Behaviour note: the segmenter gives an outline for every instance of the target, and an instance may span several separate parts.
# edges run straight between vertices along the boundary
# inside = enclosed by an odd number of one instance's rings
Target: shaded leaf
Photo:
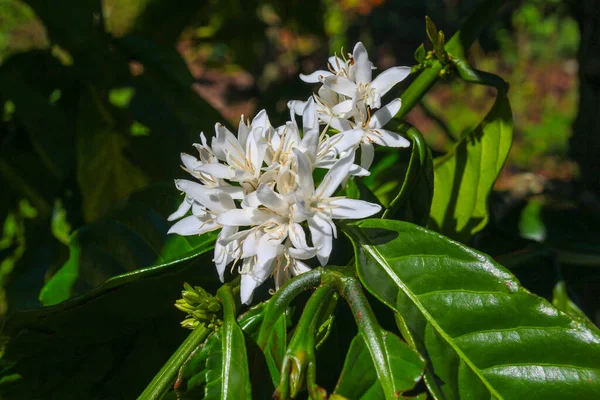
[[[354,338],[348,351],[342,372],[335,390],[336,394],[355,399],[379,399],[384,398],[383,388],[377,374],[369,351],[361,334]],[[425,363],[421,356],[411,348],[397,336],[391,332],[383,331],[385,347],[394,380],[394,386],[399,393],[411,390],[421,377]]]
[[[482,229],[488,222],[487,198],[499,173],[503,166],[511,146],[513,133],[512,116],[509,103],[505,93],[499,90],[495,104],[481,124],[457,143],[447,154],[434,161],[434,191],[429,226],[448,237],[465,242],[474,234]]]
[[[136,271],[165,267],[205,252],[214,245],[215,235],[211,233],[200,236],[192,236],[166,235],[171,223],[166,220],[167,216],[176,209],[181,200],[181,196],[177,192],[169,183],[151,186],[132,195],[109,216],[77,230],[71,237],[69,246],[70,250],[69,260],[60,268],[44,287],[40,294],[40,301],[46,305],[55,304],[100,285],[115,276],[127,273],[130,279],[136,279]],[[204,268],[215,269],[211,263]]]
[[[135,280],[126,275],[112,280],[80,297],[74,298],[54,306],[15,313],[5,322],[2,334],[9,341],[1,362],[3,366],[13,366],[8,371],[19,375],[21,379],[9,385],[0,386],[0,392],[4,399],[43,398],[78,399],[136,398],[189,333],[178,324],[184,315],[172,305],[180,295],[182,281],[199,282],[207,290],[214,292],[220,283],[212,262],[212,255],[207,248],[205,253],[195,258],[171,266],[147,269],[138,273]]]
[[[365,220],[345,228],[354,240],[359,277],[368,290],[403,317],[412,340],[424,346],[432,363],[435,373],[444,383],[442,390],[447,398],[471,398],[475,399],[506,398],[549,399],[592,398],[600,397],[600,335],[586,323],[559,312],[547,302],[524,289],[510,273],[487,256],[426,229],[405,222],[380,220]]]
[[[238,324],[235,317],[235,303],[232,290],[227,286],[223,286],[217,293],[223,304],[223,324],[220,330],[220,342],[211,348],[206,363],[206,370],[205,377],[206,381],[205,394],[205,399],[242,399],[251,398],[251,387],[249,376],[248,362],[243,331]]]
[[[429,216],[434,190],[434,177],[432,156],[428,146],[420,132],[415,128],[407,124],[403,124],[396,130],[411,140],[411,151],[410,160],[406,169],[405,177],[401,187],[396,197],[392,200],[388,209],[384,212],[383,217],[387,219],[395,219],[409,221],[424,226],[428,223]]]

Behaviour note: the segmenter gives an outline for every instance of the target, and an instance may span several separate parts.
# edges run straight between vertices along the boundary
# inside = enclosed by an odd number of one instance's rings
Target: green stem
[[[356,323],[369,351],[385,394],[387,400],[392,400],[397,399],[393,383],[393,377],[389,375],[390,369],[388,365],[388,360],[382,330],[369,303],[363,293],[362,286],[358,279],[341,270],[331,272],[327,271],[326,275],[323,278],[323,285],[329,284],[335,287],[340,294],[347,302],[354,316]]]
[[[317,288],[311,296],[305,306],[287,350],[282,369],[281,379],[277,391],[278,398],[285,400],[290,396],[294,399],[302,387],[307,370],[315,365],[315,338],[319,323],[323,319],[325,312],[329,308],[330,300],[334,292],[334,287],[330,285],[325,285]],[[313,391],[316,385],[316,381],[309,381],[307,384]]]
[[[300,293],[316,286],[320,283],[323,272],[323,268],[316,268],[300,275],[291,280],[278,290],[269,301],[266,308],[263,321],[261,325],[259,337],[257,343],[260,348],[264,350],[267,344],[275,324],[279,318],[286,310],[291,301]]]
[[[463,25],[460,30],[455,33],[445,47],[448,53],[455,57],[464,59],[465,53],[477,38],[481,31],[495,15],[497,11],[505,2],[505,0],[489,0],[482,3]],[[401,96],[402,102],[402,107],[395,117],[396,120],[400,120],[405,117],[408,113],[437,81],[443,68],[443,64],[436,60],[431,67],[424,70],[406,90]]]
[[[203,325],[198,325],[190,334],[164,365],[139,397],[138,400],[143,400],[158,399],[162,398],[172,385],[175,379],[179,369],[188,358],[193,351],[205,340],[212,331]]]

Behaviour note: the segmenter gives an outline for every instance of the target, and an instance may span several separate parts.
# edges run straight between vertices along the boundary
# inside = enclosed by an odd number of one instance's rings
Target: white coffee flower
[[[366,114],[362,114],[360,109],[355,109],[354,122],[350,121],[339,121],[342,132],[332,136],[331,140],[338,151],[342,152],[353,146],[360,143],[361,151],[361,167],[365,169],[369,169],[374,157],[374,149],[373,144],[376,144],[388,147],[409,147],[410,143],[407,139],[396,133],[383,128],[401,108],[401,101],[399,97],[377,111],[372,115]]]
[[[331,197],[343,181],[347,178],[354,159],[354,153],[353,149],[342,156],[332,167],[325,176],[319,186],[315,190],[310,162],[304,153],[295,148],[294,152],[297,158],[297,168],[298,190],[294,205],[294,217],[296,222],[307,221],[311,235],[313,246],[317,248],[317,256],[322,266],[327,264],[333,245],[333,238],[338,236],[333,219],[361,219],[375,214],[381,210],[379,205],[360,200],[349,199],[342,197]]]
[[[321,78],[322,84],[337,93],[352,99],[359,107],[364,108],[368,107],[373,108],[381,108],[381,99],[390,89],[409,75],[411,71],[411,67],[393,67],[388,69],[380,74],[374,79],[372,79],[372,73],[373,65],[363,44],[359,41],[355,47],[352,56],[352,62],[350,66],[348,76],[330,74]]]

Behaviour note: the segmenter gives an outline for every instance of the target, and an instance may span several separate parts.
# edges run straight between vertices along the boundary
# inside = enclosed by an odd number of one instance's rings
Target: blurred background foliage
[[[161,188],[171,197],[177,193],[170,180],[184,175],[180,169],[179,153],[190,152],[201,131],[211,136],[217,120],[234,127],[242,114],[248,116],[265,107],[275,125],[287,119],[287,100],[307,98],[312,88],[298,80],[298,74],[324,67],[328,54],[350,50],[355,42],[362,39],[380,71],[394,65],[414,65],[413,52],[425,39],[424,15],[429,15],[449,37],[479,2],[475,0],[220,0],[171,2],[163,0],[0,0],[0,221],[4,221],[0,245],[0,314],[19,309],[40,306],[40,292],[56,273],[68,266],[70,235],[87,224],[105,221],[108,215],[129,215],[121,225],[130,228],[135,213],[156,202],[156,184],[167,182]],[[568,187],[579,175],[577,164],[568,157],[568,144],[577,110],[577,55],[581,32],[568,2],[557,0],[507,1],[498,16],[485,30],[470,53],[470,62],[478,68],[501,75],[511,86],[509,94],[515,120],[515,144],[496,188],[506,194],[498,203],[510,203],[510,212],[501,210],[511,228],[499,231],[542,243],[550,239],[548,221],[542,218],[547,204],[555,204],[556,190],[548,198],[548,189]],[[492,105],[495,90],[451,78],[440,82],[406,118],[421,130],[434,151],[439,154],[478,123]],[[597,306],[584,295],[598,274],[578,271],[571,284],[581,296],[575,301],[591,315]],[[85,290],[98,285],[117,272],[96,264],[86,277]],[[384,203],[392,184],[376,174],[367,182]],[[564,276],[542,259],[542,273],[550,272],[550,287]],[[557,209],[575,209],[568,188]],[[399,162],[397,153],[380,156],[379,171],[387,163]],[[578,229],[592,244],[597,237],[587,235],[587,218]],[[534,268],[529,274],[535,282],[541,271]],[[138,191],[134,206],[125,198]],[[131,261],[125,270],[144,267]],[[150,265],[148,255],[135,259]],[[598,266],[594,257],[585,265]],[[572,214],[561,215],[564,220],[572,220]],[[143,204],[145,193],[153,199]],[[164,237],[167,224],[159,229]],[[492,254],[502,251],[489,247]]]

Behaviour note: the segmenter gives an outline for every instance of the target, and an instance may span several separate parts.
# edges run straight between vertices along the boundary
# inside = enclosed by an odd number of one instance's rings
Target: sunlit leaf
[[[487,198],[500,171],[504,164],[512,142],[513,127],[510,106],[505,93],[499,92],[494,106],[479,126],[460,140],[446,155],[434,161],[434,190],[429,227],[451,238],[465,242],[475,233],[481,230],[488,222]]]
[[[583,321],[573,319],[557,310],[545,300],[530,293],[506,270],[487,256],[429,230],[405,222],[381,220],[365,220],[348,227],[348,231],[355,243],[358,275],[368,290],[403,317],[412,340],[425,348],[437,376],[443,383],[441,388],[446,397],[452,399],[462,398],[487,399],[491,397],[539,399],[558,398],[595,398],[600,396],[600,335]],[[430,376],[430,382],[435,384],[435,378]]]

